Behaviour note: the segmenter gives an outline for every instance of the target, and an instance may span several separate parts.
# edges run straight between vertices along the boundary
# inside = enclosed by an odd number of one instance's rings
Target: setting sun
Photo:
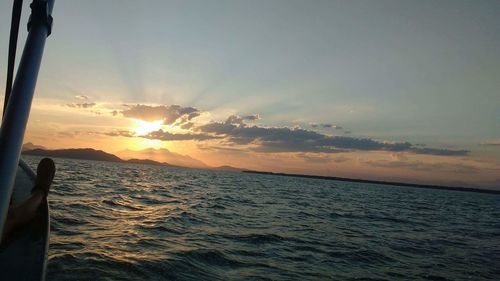
[[[145,135],[151,132],[157,131],[162,128],[163,122],[164,121],[160,120],[150,122],[139,120],[133,120],[135,121],[135,125],[133,131],[136,135],[140,136]]]

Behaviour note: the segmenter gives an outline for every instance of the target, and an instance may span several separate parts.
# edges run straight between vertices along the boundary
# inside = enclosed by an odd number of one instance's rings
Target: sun
[[[163,124],[163,121],[161,120],[150,122],[139,120],[134,120],[135,122],[134,126],[133,131],[137,136],[142,136],[152,132],[160,130]]]

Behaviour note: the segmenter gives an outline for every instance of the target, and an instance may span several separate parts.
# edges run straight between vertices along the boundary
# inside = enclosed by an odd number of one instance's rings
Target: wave
[[[388,188],[339,182],[331,189],[332,182],[305,179],[284,181],[279,177],[210,172],[199,170],[162,168],[137,165],[124,167],[120,164],[102,163],[98,165],[82,161],[58,159],[57,181],[49,196],[52,218],[47,280],[368,280],[465,280],[472,276],[477,280],[495,280],[500,272],[496,263],[500,257],[500,247],[498,243],[500,206],[495,198],[469,193],[453,193],[453,207],[449,203],[448,192],[429,190],[407,194],[396,187]],[[36,166],[38,158],[33,158],[31,165]]]

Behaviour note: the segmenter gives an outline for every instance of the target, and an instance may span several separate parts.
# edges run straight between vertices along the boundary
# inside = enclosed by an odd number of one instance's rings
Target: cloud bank
[[[332,153],[352,150],[375,151],[410,152],[418,154],[422,154],[446,156],[461,156],[466,155],[470,152],[466,150],[455,150],[435,148],[423,148],[417,147],[408,142],[383,142],[368,138],[358,138],[343,136],[331,136],[312,131],[299,128],[277,127],[266,127],[239,125],[234,124],[226,122],[214,122],[204,125],[196,127],[195,130],[207,134],[212,134],[226,139],[230,144],[237,145],[247,145],[252,144],[256,146],[250,149],[260,152],[313,152]]]
[[[162,129],[154,131],[140,137],[156,140],[169,141],[202,141],[217,140],[220,146],[237,148],[248,151],[278,153],[286,152],[307,153],[333,153],[355,151],[377,151],[404,152],[427,155],[448,156],[464,156],[469,154],[469,150],[458,150],[442,148],[434,148],[424,147],[406,142],[390,142],[377,140],[370,138],[361,138],[342,135],[330,135],[297,127],[268,127],[257,125],[250,125],[245,122],[260,120],[259,114],[249,115],[229,115],[225,121],[218,122],[214,121],[207,123],[191,122],[202,113],[198,109],[191,107],[183,107],[179,105],[165,105],[155,106],[138,104],[136,105],[122,105],[128,108],[120,112],[124,117],[138,119],[151,122],[152,121],[162,120],[164,125],[173,125],[188,131],[187,133],[173,133]],[[110,136],[135,137],[139,136],[127,131],[116,131],[106,134]],[[341,130],[341,126],[323,123],[324,124],[310,124],[314,128],[331,128]]]

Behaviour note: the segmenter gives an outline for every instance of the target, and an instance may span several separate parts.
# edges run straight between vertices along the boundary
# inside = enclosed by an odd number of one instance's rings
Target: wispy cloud
[[[135,136],[134,133],[127,130],[116,130],[116,131],[101,133],[101,134],[114,137],[119,137],[117,136],[124,137],[133,137]]]
[[[96,107],[96,103],[92,102],[89,103],[85,102],[83,103],[73,103],[67,104],[68,107],[75,108],[81,108],[85,109],[94,107],[95,105]]]
[[[344,128],[341,126],[336,125],[332,123],[325,123],[319,124],[315,123],[311,123],[310,125],[312,128],[316,128],[333,129],[340,130]]]
[[[428,172],[434,172],[461,173],[476,173],[480,170],[476,167],[471,165],[459,163],[448,163],[444,162],[434,163],[426,163],[422,161],[396,161],[380,160],[375,161],[365,161],[364,163],[371,166],[375,167],[388,168],[408,168],[414,170]]]
[[[90,97],[86,95],[78,95],[74,97],[79,100],[85,101],[90,99]]]
[[[492,146],[500,146],[500,140],[489,140],[491,141],[486,141],[481,143],[481,145]]]

